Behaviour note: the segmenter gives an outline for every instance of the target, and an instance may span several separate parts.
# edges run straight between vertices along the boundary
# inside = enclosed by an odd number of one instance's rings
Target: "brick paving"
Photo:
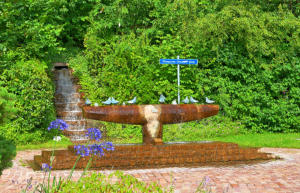
[[[209,186],[213,192],[237,192],[246,193],[250,192],[257,193],[275,193],[279,192],[290,193],[300,193],[300,149],[274,148],[263,148],[259,151],[272,153],[284,159],[260,163],[216,166],[207,166],[188,168],[172,168],[150,169],[128,170],[123,170],[124,173],[131,175],[147,183],[153,182],[157,182],[165,187],[169,187],[173,184],[176,193],[180,192],[185,193],[195,192],[199,184],[205,177],[209,177],[210,181],[208,182]],[[5,170],[0,178],[0,192],[10,193],[19,192],[26,186],[26,180],[32,177],[34,184],[43,181],[43,172],[34,170],[24,164],[26,160],[33,160],[33,156],[41,154],[41,150],[31,150],[29,151],[22,151],[18,152],[16,157],[13,162],[13,167]],[[60,170],[51,172],[56,177],[60,176],[64,177],[68,176],[70,170]],[[79,170],[74,172],[73,177],[74,180],[78,179],[82,171]],[[103,171],[96,171],[106,174],[113,172],[113,170],[105,170]]]

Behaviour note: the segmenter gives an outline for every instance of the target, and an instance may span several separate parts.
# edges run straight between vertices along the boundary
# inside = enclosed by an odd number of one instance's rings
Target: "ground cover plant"
[[[93,173],[89,176],[84,178],[80,183],[72,182],[65,185],[60,192],[64,193],[65,192],[70,192],[74,191],[79,192],[123,192],[129,192],[127,193],[134,192],[173,192],[164,189],[156,183],[152,183],[149,185],[146,184],[129,175],[126,175],[119,171],[117,171],[107,176],[100,173]],[[112,179],[116,180],[114,183]]]

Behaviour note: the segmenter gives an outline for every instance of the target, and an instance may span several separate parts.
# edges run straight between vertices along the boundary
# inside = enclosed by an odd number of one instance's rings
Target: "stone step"
[[[73,124],[68,126],[70,127],[68,128],[73,129],[85,129],[86,125],[79,125]]]
[[[57,114],[57,116],[64,117],[74,117],[72,116],[77,117],[82,116],[82,111],[58,111]]]
[[[55,68],[66,67],[68,67],[68,63],[62,62],[54,62],[53,65]]]
[[[76,135],[72,135],[68,136],[73,144],[73,142],[75,142],[79,143],[83,143],[89,141],[89,137],[84,134],[81,135],[77,134]]]
[[[70,125],[68,128],[68,130],[75,131],[84,131],[86,128],[86,126],[78,126]]]
[[[88,123],[87,122],[86,120],[68,120],[70,121],[66,120],[64,121],[70,126],[74,125],[75,126],[84,126]]]
[[[78,93],[63,93],[65,94],[61,93],[57,93],[54,95],[55,99],[57,99],[64,98],[62,99],[69,98],[79,98],[82,96]]]
[[[76,85],[72,84],[68,84],[63,85],[65,84],[59,85],[58,86],[56,82],[56,88],[61,88],[63,86],[71,86],[72,85],[72,90],[74,90],[74,92],[79,92],[82,87],[80,86],[82,85],[78,85],[74,84]]]
[[[82,111],[82,109],[77,105],[79,104],[74,104],[76,105],[68,103],[66,104],[61,104],[56,106],[56,110],[57,112],[64,111]]]
[[[81,108],[85,105],[83,100],[78,101],[80,102],[66,102],[68,103],[62,102],[57,102],[56,100],[55,105],[55,107],[58,108],[63,108],[68,105],[71,106],[79,106],[77,107]]]
[[[68,120],[74,120],[74,121],[78,120],[82,120],[83,118],[83,116],[81,115],[74,116],[76,115],[74,115],[70,116],[72,115],[69,115],[65,116],[57,116],[57,119]]]
[[[84,102],[80,100],[82,99],[75,97],[77,98],[73,98],[67,97],[69,98],[55,98],[55,105],[58,104],[64,104],[71,103],[75,103]]]
[[[86,129],[74,130],[76,129],[72,130],[74,129],[66,129],[68,130],[64,130],[63,133],[64,135],[69,136],[77,135],[80,136],[85,136],[85,135],[87,131]]]
[[[78,83],[79,81],[80,80],[76,77],[73,77],[71,76],[69,77],[72,82],[74,83]],[[55,74],[54,79],[54,80],[56,83],[59,79],[59,75],[57,74]]]
[[[73,103],[59,103],[55,104],[56,109],[60,108],[61,109],[68,108],[66,107],[73,108],[78,107],[83,104],[81,103],[83,102],[75,102]]]

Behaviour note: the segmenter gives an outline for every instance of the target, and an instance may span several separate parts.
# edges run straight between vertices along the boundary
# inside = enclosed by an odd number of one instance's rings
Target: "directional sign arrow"
[[[196,65],[198,64],[198,60],[196,59],[160,59],[160,64],[172,64],[187,65]]]

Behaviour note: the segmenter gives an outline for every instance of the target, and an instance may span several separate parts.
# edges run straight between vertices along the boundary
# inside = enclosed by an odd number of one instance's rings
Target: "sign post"
[[[160,64],[177,64],[177,77],[178,81],[177,79],[178,87],[178,104],[180,104],[180,65],[196,65],[198,64],[198,60],[196,59],[179,59],[179,56],[177,56],[177,59],[160,59]]]
[[[178,104],[180,104],[180,66],[177,62],[177,76],[178,90]],[[179,54],[177,57],[178,61],[179,59]]]

